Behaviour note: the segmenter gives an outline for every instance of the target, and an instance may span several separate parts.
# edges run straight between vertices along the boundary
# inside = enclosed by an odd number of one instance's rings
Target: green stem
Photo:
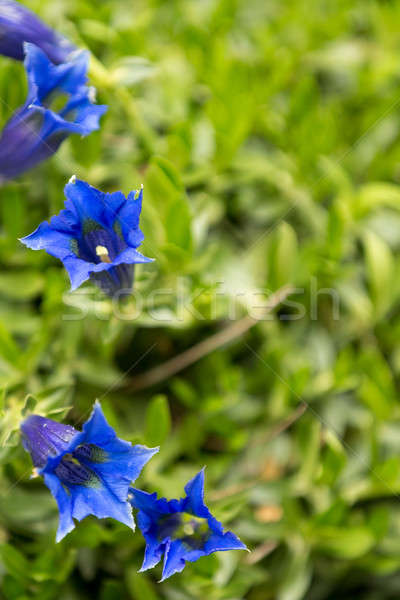
[[[119,86],[115,84],[110,73],[104,65],[95,57],[91,55],[90,67],[89,72],[93,81],[98,88],[103,89],[111,94],[116,98],[123,109],[129,121],[131,127],[138,138],[147,156],[151,156],[154,152],[155,141],[156,137],[151,127],[140,117],[137,106],[131,93],[124,87]]]
[[[286,285],[270,296],[268,300],[268,305],[262,315],[258,318],[248,315],[239,320],[229,324],[224,328],[208,338],[196,344],[184,352],[138,376],[127,382],[129,389],[137,391],[147,388],[159,383],[172,376],[223,346],[241,336],[255,325],[267,314],[271,312],[291,294],[294,290],[291,285]]]

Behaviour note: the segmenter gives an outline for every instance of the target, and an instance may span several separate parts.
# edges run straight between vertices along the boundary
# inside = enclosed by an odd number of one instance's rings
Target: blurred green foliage
[[[110,105],[100,131],[84,139],[71,138],[50,161],[1,189],[0,347],[1,422],[0,441],[0,597],[6,600],[48,599],[219,600],[394,600],[400,596],[400,415],[397,390],[400,376],[400,143],[400,2],[385,0],[100,0],[28,0],[24,3],[77,44],[92,51],[91,78],[101,102]],[[185,481],[207,464],[206,499],[218,518],[245,541],[253,553],[230,552],[206,557],[160,585],[160,570],[137,575],[143,553],[143,539],[118,523],[87,518],[59,546],[54,544],[57,515],[55,501],[39,479],[29,480],[31,462],[19,443],[18,422],[31,410],[78,425],[85,419],[96,397],[122,438],[163,447],[145,469],[137,485],[173,498],[182,493]],[[63,206],[62,187],[73,173],[105,191],[134,189],[144,182],[143,252],[157,261],[137,269],[134,298],[123,306],[114,306],[88,285],[71,295],[62,265],[43,252],[28,252],[17,240]],[[158,384],[133,392],[136,376],[167,361],[265,302],[269,292],[289,282],[298,288],[272,318],[264,319],[245,335]],[[26,86],[22,64],[0,58],[0,119],[2,123],[24,99]],[[301,415],[302,401],[310,407]]]

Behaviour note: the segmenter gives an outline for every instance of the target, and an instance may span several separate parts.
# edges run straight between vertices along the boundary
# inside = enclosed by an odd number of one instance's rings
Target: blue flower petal
[[[186,562],[194,562],[206,554],[201,550],[188,550],[187,548],[181,540],[174,540],[168,543],[166,547],[161,582],[176,573],[180,572],[184,569]]]
[[[139,510],[137,517],[138,525],[144,536],[146,541],[146,545],[143,563],[140,569],[141,572],[153,567],[160,562],[165,550],[165,544],[160,542],[158,535],[157,519],[171,513],[169,504],[165,498],[157,499],[157,493],[150,494],[134,488],[130,488],[130,501],[133,507]]]
[[[209,513],[207,508],[204,503],[204,467],[199,473],[188,482],[184,488],[188,499],[188,504],[187,509],[200,517],[207,517]]]
[[[71,284],[71,292],[78,288],[81,284],[89,278],[92,273],[98,273],[110,271],[116,266],[123,264],[135,264],[152,262],[153,260],[146,257],[131,247],[123,252],[111,263],[98,263],[98,264],[85,261],[71,254],[62,259],[69,276]],[[47,248],[45,250],[52,254]]]
[[[241,540],[230,531],[220,534],[212,534],[207,540],[204,546],[204,550],[205,554],[209,554],[216,551],[237,550],[247,550],[247,547],[240,541]]]
[[[80,521],[89,515],[93,515],[98,518],[114,518],[134,530],[135,526],[131,510],[128,503],[120,500],[104,482],[101,487],[79,486],[75,486],[70,488],[72,500],[72,517]]]
[[[53,64],[39,47],[30,43],[25,43],[24,48],[26,57],[24,62],[27,73],[29,88],[29,93],[37,103],[41,103],[48,95],[52,91],[56,89],[72,95],[84,91],[79,88],[85,86],[87,81],[87,73],[89,61],[89,52],[85,51],[77,51],[70,57],[68,61],[58,65]]]
[[[164,498],[157,499],[157,494],[155,493],[150,494],[144,491],[134,488],[130,488],[131,499],[131,503],[133,507],[142,511],[146,514],[150,514],[156,516],[170,514],[171,512],[168,501]]]
[[[72,510],[71,505],[72,499],[70,494],[68,494],[66,490],[58,478],[54,473],[44,473],[44,481],[51,492],[57,503],[59,512],[59,524],[56,536],[56,542],[60,541],[69,533],[74,529],[75,525],[72,516]]]
[[[41,48],[54,63],[62,63],[75,48],[70,42],[53,31],[46,25],[32,12],[21,4],[12,0],[0,0],[0,54],[2,54],[22,61],[24,57],[23,42],[32,42]]]
[[[148,448],[142,445],[135,445],[117,438],[115,431],[106,421],[99,402],[97,400],[90,418],[83,426],[83,430],[80,439],[75,439],[75,444],[92,444],[101,448],[107,456],[107,460],[94,464],[90,460],[81,459],[83,463],[89,464],[105,485],[120,501],[126,503],[129,487],[132,481],[136,480],[146,463],[158,452],[159,448]],[[115,477],[117,471],[118,477]]]
[[[107,110],[107,105],[95,105],[86,97],[76,102],[74,107],[71,102],[67,107],[70,114],[75,111],[74,121],[70,122],[66,121],[63,114],[58,117],[59,123],[58,129],[62,131],[65,129],[70,133],[75,133],[82,136],[86,136],[100,127],[100,118],[104,115]]]
[[[0,180],[10,179],[29,169],[54,153],[68,134],[60,134],[56,137],[52,136],[53,126],[48,116],[40,113],[33,107],[24,107],[16,112],[5,126],[0,136]]]
[[[78,258],[70,256],[63,259],[64,266],[69,276],[71,284],[71,291],[75,290],[84,282],[89,278],[91,271],[92,273],[96,265],[87,262]],[[99,267],[105,269],[106,267],[101,264]]]
[[[146,542],[144,557],[140,572],[142,572],[154,567],[160,562],[164,553],[165,545],[160,543],[159,539],[157,537],[157,532],[156,528],[152,527],[152,521],[144,512],[139,512],[137,516],[137,520],[140,530],[144,533]]]
[[[26,246],[31,249],[37,250],[46,249],[47,252],[53,256],[62,260],[69,256],[73,255],[72,247],[73,235],[68,233],[62,233],[52,228],[47,222],[43,222],[33,233],[19,240]]]
[[[200,558],[218,551],[239,550],[247,550],[246,546],[231,532],[227,532],[222,535],[213,534],[209,537],[201,549],[190,549],[180,540],[175,540],[171,542],[165,552],[164,563],[161,582],[162,581],[174,574],[183,570],[186,562],[195,562]]]
[[[69,135],[75,133],[83,136],[98,128],[101,115],[106,111],[107,107],[92,104],[93,90],[87,86],[88,53],[84,51],[72,53],[68,60],[59,65],[54,65],[40,48],[30,43],[25,43],[24,47],[26,54],[24,63],[28,80],[28,94],[25,104],[15,112],[3,129],[0,139],[0,178],[9,179],[17,176],[52,155]],[[61,94],[67,94],[68,100],[65,106],[58,112],[52,109],[52,101]]]
[[[118,218],[124,238],[130,246],[137,247],[141,244],[144,238],[143,234],[139,228],[139,220],[142,207],[143,194],[143,190],[142,188],[136,198],[137,192],[130,192],[125,203],[124,203],[119,211]]]
[[[49,225],[50,224],[51,228],[61,233],[66,233],[71,235],[75,237],[79,236],[81,232],[81,227],[79,222],[77,222],[75,215],[73,212],[67,209],[63,209],[65,210],[61,210],[59,214],[51,217]]]
[[[113,428],[107,423],[99,401],[96,401],[89,419],[85,422],[82,428],[82,440],[95,444],[104,444],[116,440],[116,434]],[[122,446],[127,449],[132,445],[128,442],[121,441]]]
[[[113,225],[115,218],[115,214],[108,208],[106,200],[106,194],[98,190],[82,180],[76,180],[72,183],[68,183],[63,190],[67,199],[65,204],[68,209],[74,213],[76,218],[84,225],[85,221],[89,219],[105,227],[109,227]],[[117,193],[120,200],[122,201],[121,195]],[[110,215],[114,217],[110,222]]]
[[[154,259],[146,257],[140,253],[140,252],[133,248],[127,248],[113,261],[113,265],[117,265],[126,263],[127,264],[142,264],[152,262],[154,261]]]

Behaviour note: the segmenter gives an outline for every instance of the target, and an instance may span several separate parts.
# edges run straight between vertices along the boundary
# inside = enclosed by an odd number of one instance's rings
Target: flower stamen
[[[99,245],[97,245],[95,251],[97,256],[100,258],[101,262],[107,263],[111,263],[108,250],[105,246]]]

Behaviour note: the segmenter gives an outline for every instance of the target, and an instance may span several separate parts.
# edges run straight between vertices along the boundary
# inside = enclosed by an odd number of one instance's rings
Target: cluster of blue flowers
[[[30,415],[21,424],[22,444],[31,455],[35,476],[41,476],[57,502],[60,517],[56,540],[60,542],[75,526],[74,520],[80,521],[89,515],[99,518],[113,518],[135,530],[132,509],[137,509],[138,524],[147,543],[141,571],[154,567],[164,557],[162,580],[183,569],[187,561],[191,562],[216,551],[247,548],[233,533],[224,531],[222,524],[214,518],[204,503],[204,470],[200,471],[185,487],[186,497],[179,499],[168,500],[132,487],[144,466],[159,449],[136,445],[118,438],[104,417],[100,404],[96,402],[91,416],[84,424],[81,431],[39,415]],[[62,142],[73,132],[84,136],[99,128],[99,120],[108,107],[94,103],[95,90],[87,85],[89,53],[79,50],[40,21],[32,12],[13,0],[0,0],[0,53],[24,63],[28,85],[27,100],[6,123],[0,136],[0,182],[19,176],[56,152]],[[74,290],[89,278],[108,296],[129,294],[133,284],[134,264],[152,261],[137,250],[144,238],[139,226],[143,195],[142,189],[130,192],[126,198],[122,192],[104,193],[73,176],[65,187],[65,208],[57,215],[39,225],[35,231],[20,241],[33,250],[43,249],[63,262]]]
[[[89,515],[99,518],[113,518],[135,530],[131,508],[138,509],[138,523],[146,542],[145,556],[141,570],[146,570],[157,565],[164,554],[162,580],[184,569],[186,561],[191,562],[217,551],[247,548],[232,532],[225,532],[221,523],[214,518],[204,503],[204,470],[200,471],[185,487],[186,498],[167,500],[131,487],[145,465],[159,449],[132,444],[118,438],[104,417],[100,404],[96,402],[91,417],[83,424],[82,431],[38,415],[30,415],[21,425],[22,438],[24,447],[30,454],[35,468],[34,475],[41,475],[57,502],[60,515],[56,541],[59,541],[75,527],[74,519],[80,521]]]

